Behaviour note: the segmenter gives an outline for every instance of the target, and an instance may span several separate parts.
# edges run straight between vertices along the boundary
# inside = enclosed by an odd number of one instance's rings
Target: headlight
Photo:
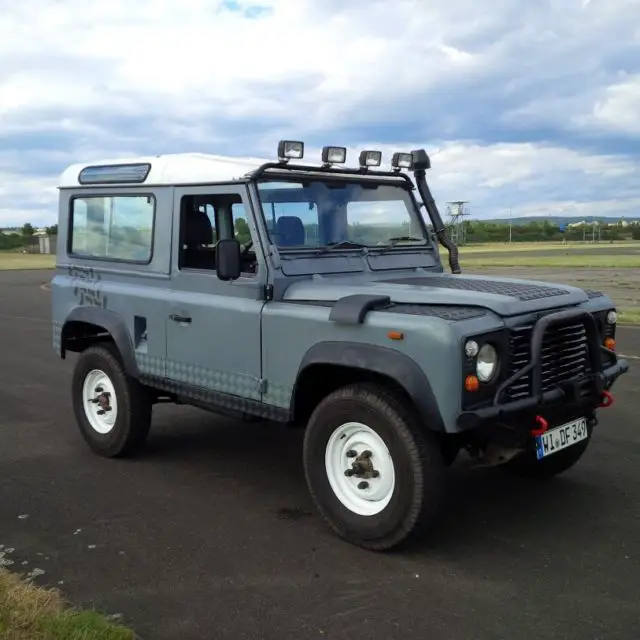
[[[347,151],[345,147],[341,147],[325,146],[322,150],[322,154],[321,158],[323,163],[329,164],[340,163],[346,163],[346,153]]]
[[[393,154],[391,163],[393,168],[398,170],[404,168],[410,169],[413,161],[413,157],[411,153],[397,152]]]
[[[468,340],[465,345],[465,354],[471,358],[477,355],[479,351],[479,347],[478,343],[474,340]]]
[[[490,344],[486,343],[479,350],[476,363],[476,372],[479,380],[484,383],[491,381],[497,371],[498,361],[497,353],[494,347]]]
[[[299,159],[303,158],[304,152],[304,143],[300,141],[295,141],[281,140],[278,144],[278,158],[282,161],[292,159]]]
[[[616,311],[612,310],[607,313],[606,320],[607,324],[612,325],[616,324],[617,320],[617,315]]]
[[[365,168],[371,166],[380,166],[381,162],[382,152],[374,150],[365,150],[360,153],[359,158],[359,163],[361,168]]]

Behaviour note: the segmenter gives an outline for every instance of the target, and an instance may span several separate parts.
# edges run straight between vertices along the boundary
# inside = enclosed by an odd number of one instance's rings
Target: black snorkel
[[[447,236],[445,227],[426,180],[426,170],[431,168],[430,158],[424,149],[420,149],[411,151],[413,161],[411,168],[414,174],[417,187],[423,203],[432,222],[434,231],[439,242],[443,246],[447,249],[449,257],[449,265],[453,274],[461,274],[461,269],[458,260],[458,249],[454,242]]]

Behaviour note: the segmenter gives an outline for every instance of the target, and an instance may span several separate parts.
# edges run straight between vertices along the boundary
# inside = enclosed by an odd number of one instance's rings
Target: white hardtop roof
[[[144,182],[134,183],[120,183],[127,186],[154,185],[204,184],[219,182],[230,182],[241,179],[249,173],[266,163],[273,161],[268,159],[226,156],[201,153],[177,153],[162,155],[106,159],[85,163],[77,163],[68,167],[60,177],[59,188],[88,188],[111,187],[119,183],[99,184],[82,184],[79,180],[80,171],[88,167],[105,167],[119,165],[149,164],[151,168]],[[292,164],[307,166],[311,169],[319,165],[301,160],[293,160]],[[376,178],[374,174],[363,178]]]
[[[150,164],[151,168],[147,177],[143,184],[164,185],[169,185],[190,183],[227,182],[239,179],[249,172],[253,171],[269,160],[256,158],[241,158],[200,153],[177,153],[151,156],[103,159],[87,163],[79,163],[71,165],[62,173],[59,186],[63,188],[76,187],[89,187],[79,182],[79,174],[85,167],[108,166],[130,164]]]

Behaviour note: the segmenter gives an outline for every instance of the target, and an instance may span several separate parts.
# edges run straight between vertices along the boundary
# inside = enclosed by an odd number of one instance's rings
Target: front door
[[[266,277],[264,262],[255,255],[262,257],[250,214],[247,191],[244,185],[185,187],[175,190],[174,212],[179,218],[173,226],[172,289],[167,320],[167,376],[176,391],[198,400],[242,411],[262,401],[261,313],[264,302],[264,284]],[[241,278],[232,282],[218,280],[215,270],[215,243],[218,239],[235,236],[245,248],[250,241],[256,242],[248,254]]]

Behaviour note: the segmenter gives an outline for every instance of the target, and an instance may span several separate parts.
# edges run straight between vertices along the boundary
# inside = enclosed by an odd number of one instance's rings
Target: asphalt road
[[[23,572],[38,570],[37,584],[58,586],[72,602],[119,614],[144,638],[153,640],[354,638],[507,639],[530,638],[628,640],[638,637],[640,614],[640,425],[633,404],[640,389],[640,360],[631,361],[632,370],[617,386],[617,403],[603,414],[594,443],[579,466],[551,484],[507,481],[497,470],[452,470],[450,505],[438,530],[419,549],[383,555],[358,550],[333,536],[316,513],[305,487],[301,464],[301,433],[266,424],[237,424],[196,410],[163,406],[156,411],[153,433],[144,457],[127,461],[102,460],[90,454],[76,431],[71,412],[69,385],[72,363],[57,360],[51,350],[49,315],[50,293],[38,286],[50,276],[45,272],[0,273],[0,562],[13,561],[9,568]],[[619,332],[620,351],[640,357],[640,329]]]

